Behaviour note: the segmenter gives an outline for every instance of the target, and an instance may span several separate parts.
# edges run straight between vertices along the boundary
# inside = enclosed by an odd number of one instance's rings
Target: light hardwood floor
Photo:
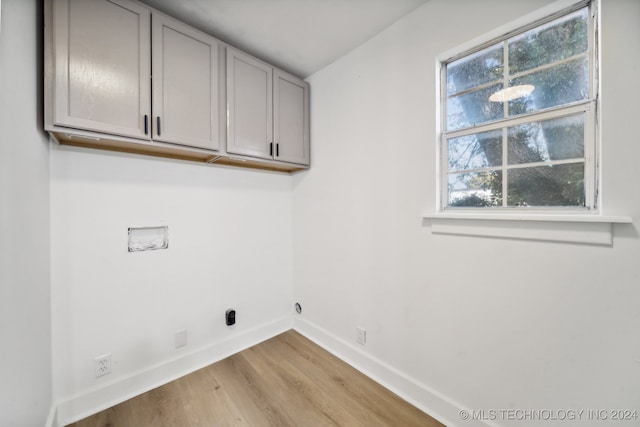
[[[417,426],[434,427],[443,425],[296,332],[291,330],[184,377],[73,424],[72,427],[144,427],[265,426]]]

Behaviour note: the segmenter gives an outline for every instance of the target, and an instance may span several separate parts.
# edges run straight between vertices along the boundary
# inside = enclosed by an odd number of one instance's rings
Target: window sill
[[[525,213],[521,214],[513,213],[447,212],[426,213],[422,217],[431,221],[431,230],[433,234],[446,234],[506,238],[560,242],[581,243],[612,246],[613,242],[613,223],[626,224],[632,223],[632,218],[627,216],[610,216],[587,214],[537,214]]]

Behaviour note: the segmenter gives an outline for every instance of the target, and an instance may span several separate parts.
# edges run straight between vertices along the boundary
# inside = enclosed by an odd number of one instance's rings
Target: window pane
[[[511,116],[588,99],[589,93],[588,72],[588,60],[584,58],[575,60],[524,76],[511,80],[510,87],[522,85],[532,85],[536,88],[529,95],[509,101],[509,112]]]
[[[448,139],[448,163],[450,171],[481,168],[491,166],[498,166],[502,165],[502,130],[486,132]]]
[[[596,133],[595,109],[588,104],[592,95],[592,73],[597,63],[596,26],[590,5],[568,13],[555,15],[554,19],[542,25],[534,24],[504,36],[474,52],[443,65],[446,79],[441,90],[441,108],[445,116],[440,142],[442,151],[441,178],[447,185],[444,201],[447,207],[543,207],[553,208],[593,206],[595,200],[585,200],[587,193],[590,198],[597,193],[596,182],[591,178],[597,171],[593,163],[587,161],[595,147],[584,145]]]
[[[447,67],[447,94],[450,95],[493,81],[501,79],[503,75],[503,43],[490,47],[450,63]]]
[[[490,171],[488,172],[480,172],[457,174],[450,174],[448,178],[448,206],[459,207],[493,207],[502,205],[502,171]]]
[[[513,38],[509,42],[509,65],[511,74],[522,72],[539,66],[556,62],[587,51],[588,47],[588,9],[586,8],[529,31]]]
[[[489,97],[494,93],[502,89],[503,84],[499,84],[459,96],[448,98],[447,107],[447,130],[454,130],[502,118],[504,114],[503,104],[498,102],[490,102]]]
[[[548,166],[514,169],[508,171],[508,188],[507,202],[509,206],[570,206],[581,207],[585,205],[584,175],[584,163],[576,163]]]
[[[534,122],[508,128],[508,164],[516,164],[584,158],[584,115],[577,115],[537,122]]]

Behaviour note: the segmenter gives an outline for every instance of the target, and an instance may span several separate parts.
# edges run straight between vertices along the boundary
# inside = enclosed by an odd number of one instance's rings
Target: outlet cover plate
[[[183,330],[177,331],[175,335],[175,347],[176,349],[187,346],[187,331],[188,330],[184,329]]]
[[[111,354],[105,354],[94,359],[94,363],[95,377],[97,378],[111,373]]]
[[[366,331],[365,329],[360,327],[356,327],[356,339],[358,343],[358,344],[365,345],[366,341]]]

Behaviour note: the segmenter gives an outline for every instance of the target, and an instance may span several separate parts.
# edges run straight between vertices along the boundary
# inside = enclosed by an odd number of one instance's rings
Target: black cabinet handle
[[[144,134],[147,135],[148,135],[148,115],[144,115]]]
[[[161,120],[159,115],[157,118],[157,127],[156,132],[157,130],[157,135],[160,136],[161,134]]]
[[[271,142],[270,145],[270,156],[273,156],[273,142]]]
[[[279,157],[279,143],[277,143],[276,146],[276,157]]]

